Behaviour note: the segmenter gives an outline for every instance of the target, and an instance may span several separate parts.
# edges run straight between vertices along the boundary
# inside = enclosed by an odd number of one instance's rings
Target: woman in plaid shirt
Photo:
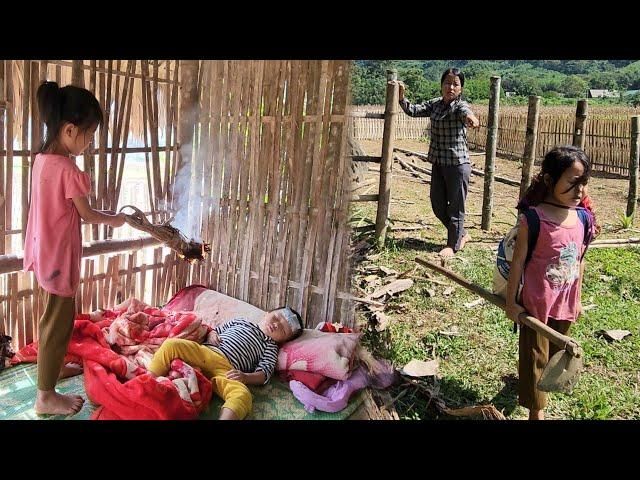
[[[419,104],[412,104],[404,98],[404,84],[399,81],[399,103],[405,113],[413,117],[431,117],[431,138],[428,155],[430,161],[433,165],[431,179],[430,199],[434,213],[448,230],[447,246],[440,251],[441,257],[449,257],[462,248],[470,238],[464,227],[465,203],[471,170],[468,152],[466,131],[467,127],[478,128],[479,122],[467,103],[460,98],[464,82],[464,75],[459,69],[451,68],[444,72],[441,78],[442,96]]]

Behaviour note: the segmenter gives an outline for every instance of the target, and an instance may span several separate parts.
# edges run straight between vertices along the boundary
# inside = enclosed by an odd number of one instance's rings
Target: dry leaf
[[[454,325],[453,324],[448,331],[440,331],[439,334],[447,336],[459,336],[463,335],[459,332],[459,330],[458,326]]]
[[[501,412],[497,410],[495,406],[491,404],[487,404],[489,405],[472,406],[453,409],[446,408],[442,410],[447,414],[454,416],[470,416],[480,414],[482,414],[484,419],[495,420],[506,420],[505,416]]]
[[[364,281],[368,283],[372,283],[379,279],[380,278],[376,275],[372,274],[365,277],[364,276]]]
[[[434,289],[430,289],[429,288],[425,289],[426,292],[428,297],[435,297],[436,293]]]
[[[483,303],[484,301],[485,300],[481,298],[474,301],[466,303],[464,305],[465,308],[472,308],[477,306]]]
[[[414,282],[410,279],[404,279],[400,280],[396,280],[387,285],[380,288],[370,295],[369,296],[370,299],[373,299],[381,297],[387,294],[391,296],[402,291],[406,290],[412,286]]]
[[[604,337],[608,340],[614,341],[619,341],[625,338],[626,336],[631,335],[631,332],[627,330],[601,330],[596,333]]]
[[[414,359],[412,359],[408,364],[403,367],[402,372],[404,374],[413,377],[418,377],[435,376],[438,371],[439,361],[436,359],[426,362]]]
[[[382,266],[380,266],[379,269],[384,273],[387,275],[391,275],[399,273],[398,272],[392,269]]]
[[[588,311],[593,309],[597,307],[597,305],[595,304],[587,304],[589,305],[584,305],[582,308],[583,311]]]
[[[454,288],[450,286],[451,287],[447,287],[443,292],[443,295],[446,296],[448,296],[452,294],[454,290]]]
[[[600,274],[600,279],[603,281],[610,281],[614,278],[613,276],[601,275]]]

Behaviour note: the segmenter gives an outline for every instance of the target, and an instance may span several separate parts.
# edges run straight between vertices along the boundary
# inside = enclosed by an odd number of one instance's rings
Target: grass
[[[418,280],[412,288],[388,301],[386,312],[391,318],[390,326],[381,333],[367,327],[363,340],[376,354],[392,361],[398,368],[413,359],[425,360],[440,359],[440,377],[435,383],[447,405],[453,407],[492,403],[510,419],[526,418],[527,412],[517,404],[517,334],[512,333],[512,324],[498,308],[486,303],[468,308],[463,304],[478,300],[476,296],[456,284],[450,296],[443,296],[446,286]],[[583,287],[583,306],[594,305],[572,327],[570,335],[581,344],[585,352],[584,369],[572,395],[550,394],[547,417],[558,419],[640,419],[640,404],[637,400],[640,381],[640,285],[637,280],[640,262],[640,247],[589,249]],[[415,256],[428,257],[441,247],[425,238],[389,239],[374,263],[403,271],[413,267]],[[448,267],[470,280],[490,290],[494,255],[486,246],[470,244]],[[442,417],[417,390],[412,390],[397,400],[395,406],[402,419],[430,419]],[[632,335],[611,344],[596,334],[603,329],[623,329],[631,331]],[[460,336],[449,336],[439,332],[450,331],[453,326],[459,329]],[[393,398],[401,392],[402,387],[395,387],[390,393]],[[434,279],[445,281],[444,277],[433,274]],[[417,274],[425,273],[421,266]],[[429,289],[436,295],[427,295]]]

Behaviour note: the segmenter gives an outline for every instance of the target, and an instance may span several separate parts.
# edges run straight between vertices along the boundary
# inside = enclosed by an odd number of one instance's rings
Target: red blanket
[[[138,342],[149,341],[152,333],[158,334],[150,339],[157,344],[169,337],[186,337],[198,329],[191,327],[196,322],[192,314],[164,312],[144,306],[142,315],[125,311],[118,312],[106,311],[101,321],[93,322],[87,319],[88,315],[79,315],[76,319],[65,362],[83,363],[85,388],[88,398],[101,407],[92,415],[91,419],[147,419],[151,420],[172,419],[195,419],[207,405],[213,394],[211,382],[198,371],[178,360],[173,361],[167,377],[155,378],[146,372],[137,355],[125,356],[115,351],[112,346],[120,350],[122,345],[107,342],[110,329],[118,320],[128,324],[113,335],[119,339],[134,339]],[[35,362],[37,358],[37,341],[21,349],[12,360],[13,364],[24,362]],[[144,305],[138,302],[132,310],[139,310]]]

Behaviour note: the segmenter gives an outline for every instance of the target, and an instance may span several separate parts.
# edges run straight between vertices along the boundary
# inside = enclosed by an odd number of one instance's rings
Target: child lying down
[[[303,327],[300,315],[289,307],[284,307],[266,313],[257,324],[241,319],[236,319],[214,328],[202,345],[190,340],[170,338],[164,341],[153,357],[148,367],[148,373],[157,376],[165,376],[169,371],[172,360],[179,359],[199,370],[211,380],[214,392],[224,400],[219,419],[224,420],[243,419],[250,413],[252,406],[252,396],[246,385],[257,385],[266,384],[274,372],[280,345],[301,335]]]

